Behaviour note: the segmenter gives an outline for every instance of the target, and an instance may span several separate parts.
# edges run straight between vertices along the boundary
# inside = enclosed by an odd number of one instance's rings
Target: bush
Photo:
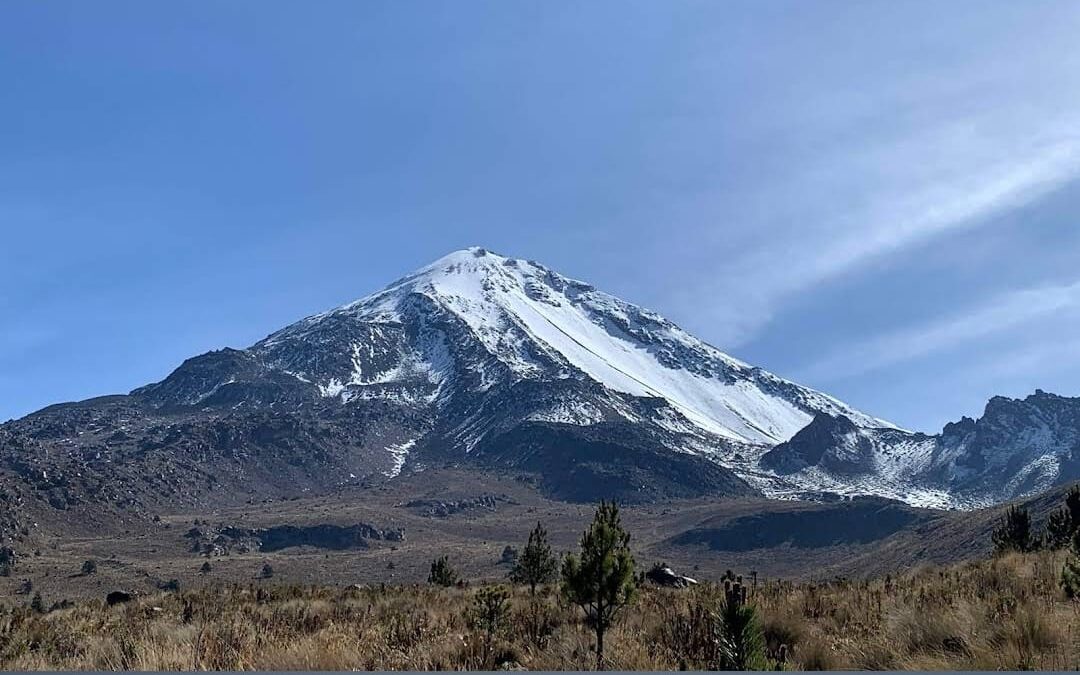
[[[81,575],[87,576],[95,574],[97,570],[97,563],[93,560],[85,560],[81,567]]]
[[[429,584],[447,587],[455,585],[459,579],[458,574],[449,562],[448,557],[444,555],[434,560],[431,564],[429,575],[427,581]]]
[[[480,590],[474,598],[470,613],[473,626],[483,634],[484,649],[483,654],[483,665],[486,669],[491,667],[490,658],[496,637],[505,630],[510,615],[509,592],[499,587],[488,587]]]
[[[1038,543],[1032,532],[1030,513],[1025,509],[1017,506],[1010,506],[999,522],[992,535],[995,553],[999,554],[1012,551],[1021,552],[1030,552],[1038,548]]]
[[[1060,550],[1070,545],[1073,529],[1073,524],[1068,510],[1064,507],[1052,512],[1047,521],[1045,542],[1048,549],[1055,550]]]
[[[710,669],[721,670],[762,670],[766,668],[765,639],[756,610],[752,605],[747,604],[747,588],[741,584],[741,578],[733,582],[729,580],[725,581],[724,595],[725,599],[720,612],[718,643],[718,662]]]
[[[13,548],[6,546],[0,546],[0,575],[5,577],[10,576],[12,571],[15,567],[16,563],[16,554]]]

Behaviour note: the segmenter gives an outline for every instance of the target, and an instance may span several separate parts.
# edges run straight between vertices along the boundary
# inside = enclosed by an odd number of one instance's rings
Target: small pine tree
[[[1049,515],[1046,527],[1045,540],[1047,547],[1053,550],[1059,550],[1071,545],[1073,537],[1080,528],[1080,485],[1074,485],[1067,492],[1064,506]]]
[[[515,583],[529,585],[531,594],[535,595],[536,589],[538,585],[552,581],[558,572],[558,561],[547,541],[547,531],[539,521],[531,532],[523,552],[517,558],[516,563],[510,575],[511,580]]]
[[[272,566],[268,563],[264,563],[261,569],[260,574],[261,578],[266,579],[270,578],[274,576],[274,571]]]
[[[470,612],[473,625],[484,634],[484,646],[483,665],[486,669],[491,666],[489,662],[495,639],[505,628],[510,617],[509,592],[505,589],[496,586],[481,589],[475,597]]]
[[[1069,510],[1065,506],[1053,511],[1048,518],[1046,528],[1046,546],[1052,550],[1060,550],[1069,546],[1071,542],[1074,527]]]
[[[1077,554],[1075,544],[1073,550],[1073,554],[1065,563],[1062,572],[1060,583],[1067,597],[1074,600],[1080,599],[1080,558]]]
[[[1074,485],[1068,491],[1066,495],[1066,507],[1070,516],[1070,520],[1073,525],[1074,531],[1080,527],[1080,485]]]
[[[97,570],[97,566],[95,560],[85,560],[81,567],[81,575],[87,576],[95,574]]]
[[[17,556],[13,548],[6,546],[2,546],[0,549],[0,576],[6,577],[11,575],[13,569],[15,568]]]
[[[1071,542],[1071,555],[1066,561],[1063,567],[1060,583],[1067,597],[1074,600],[1080,599],[1080,531],[1075,533]]]
[[[448,557],[444,555],[434,560],[431,564],[429,575],[427,581],[429,584],[447,587],[455,585],[458,581],[458,575],[449,562]]]
[[[43,599],[40,592],[36,592],[31,600],[30,609],[36,613],[44,613],[45,609]]]
[[[205,575],[209,574],[212,570],[212,565],[208,562],[204,562],[200,568],[200,574]]]
[[[992,537],[995,553],[999,554],[1011,551],[1028,552],[1038,549],[1037,539],[1033,536],[1030,515],[1026,509],[1016,506],[1010,506],[1000,521],[998,526],[993,530]]]
[[[763,670],[767,667],[764,633],[755,609],[752,605],[747,604],[747,590],[739,577],[733,581],[727,578],[724,583],[725,600],[719,613],[717,642],[719,662],[712,667],[717,670],[730,671]]]
[[[604,637],[620,610],[630,604],[636,596],[635,563],[629,548],[630,536],[622,527],[616,504],[601,501],[588,530],[582,534],[580,556],[570,555],[564,560],[562,570],[562,593],[567,600],[580,606],[586,615],[586,622],[594,629],[596,641],[597,669],[604,670]]]

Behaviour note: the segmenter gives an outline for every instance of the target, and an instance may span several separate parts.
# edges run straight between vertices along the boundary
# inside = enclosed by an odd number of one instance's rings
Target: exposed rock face
[[[515,504],[514,500],[505,495],[483,495],[479,497],[455,500],[421,499],[411,500],[400,506],[414,509],[425,515],[432,517],[443,518],[453,515],[478,510],[497,511],[499,504]]]
[[[846,417],[819,413],[810,424],[785,443],[779,445],[762,457],[761,464],[782,474],[790,474],[811,466],[817,466],[836,474],[865,474],[874,472],[874,444],[870,433],[865,433]]]
[[[1080,479],[1080,398],[1068,398],[1039,391],[1024,399],[992,398],[979,419],[965,418],[945,426],[941,434],[933,436],[890,430],[859,429],[850,421],[822,416],[786,443],[777,446],[762,457],[762,466],[804,486],[857,486],[859,481],[877,481],[877,489],[886,488],[896,496],[922,495],[930,505],[971,506],[991,504],[1041,492],[1059,484]]]
[[[406,535],[402,529],[382,530],[366,524],[360,523],[349,526],[322,524],[307,526],[284,525],[267,528],[247,528],[232,526],[222,526],[216,527],[205,525],[194,527],[184,536],[192,541],[192,551],[205,555],[223,555],[231,553],[271,552],[294,547],[306,546],[334,550],[361,549],[368,548],[370,540],[383,540],[393,542],[403,541]]]

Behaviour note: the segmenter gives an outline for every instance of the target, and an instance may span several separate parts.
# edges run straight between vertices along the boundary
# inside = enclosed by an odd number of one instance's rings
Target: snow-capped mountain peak
[[[889,427],[893,425],[859,412],[826,395],[793,384],[729,356],[689,334],[660,316],[533,262],[501,256],[479,247],[450,253],[368,297],[305,320],[276,333],[254,347],[296,375],[317,383],[327,395],[357,396],[365,386],[426,380],[433,399],[446,394],[444,384],[472,379],[476,390],[485,390],[503,381],[576,379],[587,378],[620,395],[664,400],[682,417],[673,424],[735,442],[768,445],[789,439],[819,412],[842,414],[866,427]],[[329,348],[348,352],[344,370],[334,373],[296,363],[279,348],[298,342],[324,342],[328,328],[349,344]],[[411,327],[404,341],[387,339],[404,327]],[[324,356],[324,363],[343,361],[334,354]],[[346,336],[337,328],[350,326]],[[465,341],[481,349],[466,349]]]

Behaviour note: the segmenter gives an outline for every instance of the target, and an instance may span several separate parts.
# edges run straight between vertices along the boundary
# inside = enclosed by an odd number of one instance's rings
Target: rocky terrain
[[[820,486],[823,492],[854,494],[872,492],[899,499],[919,495],[923,503],[973,508],[1040,493],[1054,486],[1080,477],[1080,400],[1039,391],[1023,400],[993,397],[979,419],[966,418],[947,425],[941,433],[933,436],[894,429],[864,429],[842,416],[821,415],[788,441],[775,447],[763,456],[760,464],[799,485]]]

